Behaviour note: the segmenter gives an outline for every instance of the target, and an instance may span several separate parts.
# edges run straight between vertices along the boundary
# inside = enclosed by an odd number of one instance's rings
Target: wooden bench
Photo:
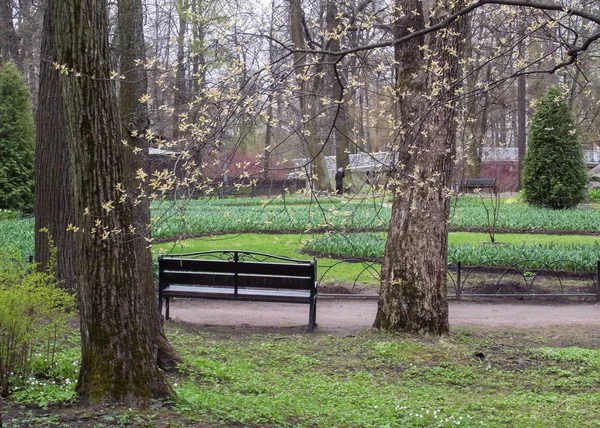
[[[465,179],[464,185],[465,189],[482,189],[486,188],[491,189],[495,191],[496,189],[496,177],[470,177]]]
[[[234,196],[237,194],[238,188],[237,186],[227,184],[219,188],[217,193],[219,199],[224,199],[230,196]]]
[[[316,324],[317,287],[316,278],[316,260],[301,260],[255,252],[233,251],[213,251],[172,255],[162,255],[158,257],[159,279],[159,310],[162,315],[163,300],[165,304],[165,319],[169,319],[169,307],[171,297],[266,302],[296,303],[309,305],[309,318],[308,331],[312,332]]]

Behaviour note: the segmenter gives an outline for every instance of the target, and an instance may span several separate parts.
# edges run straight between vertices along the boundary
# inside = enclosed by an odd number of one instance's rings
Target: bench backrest
[[[477,178],[467,178],[464,184],[468,187],[476,187],[480,186],[485,187],[491,187],[495,186],[496,182],[496,178],[494,177],[481,177]]]
[[[199,258],[192,258],[188,255],[181,255],[159,256],[159,279],[160,287],[164,288],[172,284],[207,286],[222,286],[227,287],[284,289],[316,291],[316,261],[276,258],[276,261],[266,261],[248,260],[248,256],[259,253],[242,252],[244,258],[239,257],[240,252],[227,252],[223,254],[233,255],[229,260],[214,260]]]

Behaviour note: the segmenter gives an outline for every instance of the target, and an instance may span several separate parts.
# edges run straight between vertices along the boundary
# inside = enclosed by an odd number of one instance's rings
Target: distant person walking
[[[335,175],[336,189],[336,193],[339,195],[343,195],[344,190],[343,187],[343,180],[345,176],[344,170],[340,167],[337,171]]]

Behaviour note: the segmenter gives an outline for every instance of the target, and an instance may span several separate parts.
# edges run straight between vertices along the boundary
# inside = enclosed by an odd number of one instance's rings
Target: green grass
[[[14,220],[0,220],[0,246],[17,250],[25,258],[34,254],[34,220],[33,218]]]
[[[394,335],[369,333],[352,336],[293,336],[261,335],[240,337],[205,333],[198,335],[181,331],[171,336],[180,349],[185,349],[186,376],[178,379],[176,409],[205,422],[220,424],[316,427],[427,426],[509,426],[594,426],[597,412],[600,411],[597,363],[600,350],[579,348],[532,348],[475,340],[465,345],[460,337],[440,340],[422,340]],[[490,356],[484,363],[473,356],[476,350]],[[519,358],[527,361],[522,367],[514,364]],[[570,355],[561,359],[555,355]]]
[[[216,235],[174,242],[158,244],[153,246],[155,252],[172,253],[178,253],[227,249],[242,249],[263,252],[297,258],[307,258],[300,253],[302,246],[312,239],[324,235],[302,234],[253,234],[240,233],[234,234]],[[566,245],[578,244],[587,245],[600,244],[600,237],[596,236],[576,235],[549,235],[497,234],[497,241],[502,243],[515,244],[543,244]],[[449,243],[453,245],[476,245],[489,242],[489,237],[485,233],[451,232],[449,236]],[[385,240],[385,233],[371,235]],[[346,234],[343,238],[354,235]]]
[[[179,372],[168,376],[176,392],[168,408],[147,412],[132,410],[122,413],[87,415],[86,419],[92,426],[114,426],[117,422],[153,426],[167,419],[174,426],[188,426],[194,423],[221,426],[336,427],[424,427],[443,426],[530,427],[597,426],[597,415],[600,411],[600,352],[597,338],[586,347],[579,343],[590,341],[585,335],[594,336],[592,329],[580,336],[562,332],[563,342],[551,344],[556,338],[556,331],[503,331],[484,329],[454,329],[449,337],[431,338],[366,331],[347,335],[310,334],[306,335],[258,334],[215,332],[186,329],[167,323],[166,334],[184,360]],[[54,370],[48,373],[39,372],[19,383],[19,389],[5,401],[4,406],[17,403],[43,407],[74,402],[73,381],[79,365],[78,340],[69,340],[60,351]],[[63,411],[73,408],[72,404],[63,408],[53,407],[37,418],[23,413],[11,426],[27,421],[60,425]],[[483,360],[476,357],[476,352],[485,355]]]
[[[474,233],[458,232],[450,234],[449,260],[452,265],[459,260],[465,265],[477,265],[483,261],[493,259],[500,259],[504,261],[492,264],[502,266],[526,259],[537,259],[549,262],[557,260],[571,260],[576,263],[553,265],[557,268],[580,270],[582,265],[593,269],[600,255],[600,238],[594,236],[498,234],[499,241],[515,245],[478,245],[486,241],[487,235]],[[303,259],[313,258],[301,252],[305,247],[322,254],[340,255],[345,258],[361,257],[380,260],[383,255],[385,233],[373,234],[316,235],[304,234],[236,234],[218,235],[169,243],[158,244],[153,247],[155,253],[185,253],[216,250],[247,250]],[[370,285],[375,286],[379,285],[380,263],[346,263],[329,257],[317,257],[318,275],[323,284],[344,283]],[[530,263],[522,266],[529,268],[540,267],[535,263]]]
[[[588,235],[554,235],[534,234],[500,233],[496,235],[496,242],[511,244],[543,244],[566,245],[577,244],[588,245],[592,245],[600,243],[600,236]],[[453,245],[463,245],[465,244],[476,245],[490,242],[489,235],[482,233],[456,232],[451,232],[449,235],[449,243]]]

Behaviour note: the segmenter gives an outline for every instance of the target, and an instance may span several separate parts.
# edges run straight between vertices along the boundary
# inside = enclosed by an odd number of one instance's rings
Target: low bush
[[[0,395],[6,395],[11,392],[11,383],[21,376],[31,375],[34,350],[44,353],[44,364],[36,366],[36,372],[49,372],[53,366],[57,342],[62,338],[68,317],[72,316],[72,310],[74,306],[74,297],[58,287],[53,271],[38,272],[34,263],[24,262],[19,252],[14,250],[0,249]]]
[[[557,269],[579,270],[584,269],[595,269],[596,264],[600,257],[600,242],[591,245],[581,244],[560,245],[550,244],[514,244],[492,245],[476,245],[468,244],[454,245],[450,244],[448,251],[448,263],[453,265],[460,261],[464,265],[474,266],[484,264],[491,266],[507,266],[526,260],[524,264],[518,266],[535,269],[547,265]],[[364,258],[382,260],[385,248],[385,236],[381,234],[376,234],[356,233],[358,234],[337,234],[327,235],[308,241],[305,245],[305,249],[316,253],[336,255],[348,258]]]
[[[589,189],[588,192],[588,200],[592,202],[600,203],[600,188],[595,188],[593,189]]]
[[[20,258],[26,259],[30,255],[34,254],[34,221],[31,217],[26,219],[4,220],[0,222],[0,248],[16,250],[20,254]]]
[[[0,209],[0,221],[5,220],[12,220],[21,218],[21,213],[18,211],[4,209]]]

